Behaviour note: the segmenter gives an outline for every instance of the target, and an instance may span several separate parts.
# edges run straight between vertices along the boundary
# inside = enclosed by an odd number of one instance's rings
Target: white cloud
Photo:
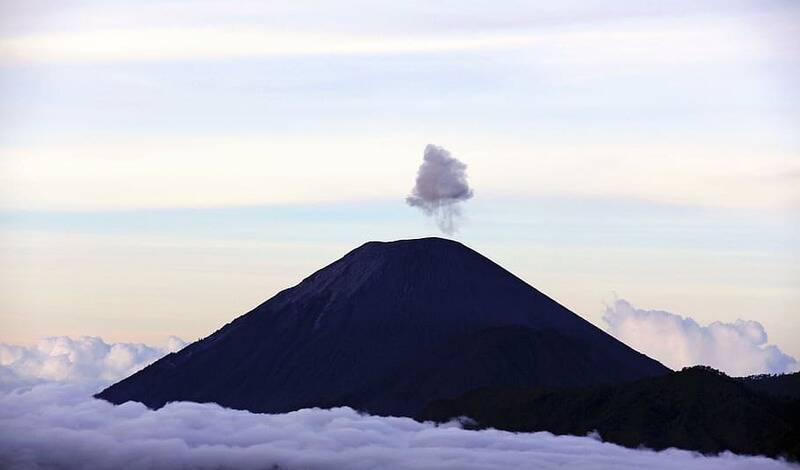
[[[259,468],[351,469],[384,468],[406,469],[437,468],[477,469],[510,468],[596,468],[703,469],[707,468],[752,469],[791,468],[787,463],[758,457],[744,457],[727,454],[716,457],[705,457],[686,451],[670,450],[659,452],[623,448],[591,437],[555,436],[548,433],[519,434],[492,430],[473,431],[461,429],[455,422],[437,427],[430,423],[419,423],[407,418],[378,417],[360,414],[346,407],[327,410],[307,409],[285,414],[269,415],[226,409],[212,404],[172,403],[157,411],[149,410],[137,402],[116,406],[88,396],[97,389],[84,385],[52,383],[0,396],[0,429],[14,431],[0,433],[0,467],[12,469],[63,468],[131,469],[182,468]]]
[[[299,410],[291,413],[270,415],[223,408],[214,404],[175,402],[155,411],[133,401],[117,406],[90,397],[117,378],[139,368],[164,353],[182,347],[185,343],[173,336],[166,348],[127,343],[110,344],[95,337],[45,339],[34,347],[0,345],[0,419],[0,468],[29,470],[42,468],[149,469],[176,468],[251,469],[279,468],[330,469],[390,468],[394,469],[595,468],[707,469],[724,467],[735,470],[791,468],[785,462],[759,457],[744,457],[728,453],[709,458],[691,452],[672,449],[660,452],[641,449],[630,449],[602,442],[596,434],[585,437],[555,436],[549,433],[513,433],[494,430],[465,430],[456,422],[438,426],[405,418],[368,416],[348,408]],[[34,385],[19,383],[20,374],[40,382]],[[14,383],[23,387],[9,389]]]
[[[169,338],[165,347],[154,347],[139,343],[116,343],[110,344],[97,337],[83,336],[75,339],[65,336],[44,338],[34,347],[17,346],[0,343],[0,389],[7,389],[26,383],[41,381],[52,381],[77,383],[89,380],[99,380],[114,381],[125,377],[137,371],[166,354],[180,349],[187,344],[179,338],[173,336]]]
[[[619,299],[607,307],[603,318],[611,334],[633,348],[658,360],[672,369],[701,364],[711,366],[734,376],[743,376],[762,373],[783,373],[798,370],[798,363],[796,359],[782,352],[777,346],[767,344],[768,339],[766,331],[758,321],[737,320],[733,323],[714,322],[706,326],[700,325],[690,317],[685,317],[664,311],[638,309],[625,300]]]

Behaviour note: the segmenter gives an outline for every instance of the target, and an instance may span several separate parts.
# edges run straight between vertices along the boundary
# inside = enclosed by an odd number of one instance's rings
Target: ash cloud
[[[617,299],[613,305],[607,307],[603,317],[609,333],[628,345],[674,369],[695,365],[707,365],[720,370],[731,376],[743,376],[766,373],[785,373],[797,371],[799,365],[796,359],[780,350],[777,346],[768,344],[767,332],[760,322],[749,320],[737,320],[732,323],[716,322],[703,326],[691,318],[664,311],[638,309],[623,299]]]
[[[411,193],[406,199],[408,205],[421,209],[425,214],[434,218],[441,231],[447,234],[453,234],[457,229],[457,224],[461,214],[460,203],[472,198],[474,194],[467,181],[466,169],[467,165],[455,158],[446,149],[428,143],[424,151],[423,162],[419,168],[416,179],[415,185]]]

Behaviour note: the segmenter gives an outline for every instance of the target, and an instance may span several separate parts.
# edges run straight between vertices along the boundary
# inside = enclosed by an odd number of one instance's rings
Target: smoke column
[[[414,188],[411,193],[406,199],[408,205],[419,208],[427,215],[435,218],[437,224],[441,231],[447,234],[455,232],[458,219],[461,214],[459,203],[473,197],[473,191],[467,183],[466,169],[467,165],[455,158],[444,148],[429,144],[425,148],[423,162],[418,171]]]

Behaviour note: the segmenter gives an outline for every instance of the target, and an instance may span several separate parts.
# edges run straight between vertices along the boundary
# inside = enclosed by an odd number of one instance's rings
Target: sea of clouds
[[[227,409],[212,404],[172,403],[157,411],[149,410],[137,402],[116,406],[89,397],[95,389],[91,386],[44,384],[27,390],[6,394],[0,400],[0,468],[92,468],[109,469],[220,468],[265,469],[273,468],[356,469],[388,468],[411,469],[575,468],[728,469],[767,469],[790,468],[786,463],[759,457],[744,457],[727,454],[716,457],[704,457],[686,451],[670,450],[661,452],[627,449],[588,437],[556,436],[547,433],[517,434],[492,430],[474,431],[461,429],[457,423],[438,426],[405,418],[378,417],[360,414],[349,408],[307,409],[285,414],[263,415]]]
[[[765,458],[732,455],[706,456],[674,449],[658,452],[642,449],[629,449],[600,441],[599,437],[555,436],[549,433],[514,433],[492,430],[464,430],[457,421],[439,426],[410,419],[364,415],[348,408],[307,409],[285,414],[267,415],[223,408],[213,404],[175,402],[155,411],[133,402],[117,406],[92,398],[92,394],[184,343],[175,337],[164,348],[128,343],[110,344],[95,337],[70,338],[47,338],[35,347],[0,345],[0,469],[90,468],[105,469],[234,468],[243,469],[300,468],[307,469],[376,468],[409,469],[579,468],[726,469],[775,469],[792,467],[784,462]]]

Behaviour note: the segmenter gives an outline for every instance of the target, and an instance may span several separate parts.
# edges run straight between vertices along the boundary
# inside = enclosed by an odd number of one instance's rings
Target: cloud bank
[[[75,339],[64,336],[43,338],[36,346],[30,347],[18,346],[0,343],[0,389],[7,389],[22,385],[45,381],[71,382],[75,383],[90,380],[116,381],[141,369],[169,352],[177,351],[186,345],[184,341],[174,336],[170,336],[165,347],[154,347],[139,343],[107,343],[98,337],[84,336]]]
[[[212,404],[172,403],[157,411],[149,410],[137,402],[117,406],[87,397],[94,389],[77,385],[48,384],[0,397],[0,429],[14,431],[0,433],[0,467],[12,469],[60,468],[135,469],[189,468],[196,469],[291,469],[295,468],[312,469],[431,469],[580,468],[595,469],[618,468],[685,469],[768,469],[791,468],[783,462],[759,457],[744,457],[726,454],[716,457],[705,457],[685,451],[669,450],[661,452],[627,449],[588,437],[554,436],[548,433],[518,434],[493,430],[472,431],[462,429],[455,423],[438,426],[409,419],[362,415],[348,408],[302,410],[286,414],[266,415],[226,409]]]
[[[444,148],[428,144],[424,151],[423,162],[418,171],[415,184],[411,194],[405,200],[410,206],[420,208],[426,215],[434,217],[438,226],[444,233],[451,234],[455,231],[458,218],[461,214],[459,204],[473,197],[473,191],[467,184],[466,165],[455,158]]]
[[[555,436],[547,432],[525,434],[491,430],[464,430],[456,421],[439,426],[410,419],[364,415],[349,408],[308,409],[282,414],[267,415],[227,409],[214,404],[175,402],[155,411],[133,401],[118,406],[90,397],[109,383],[109,379],[124,369],[142,366],[157,352],[182,346],[176,339],[167,349],[127,343],[109,344],[98,338],[48,338],[34,348],[2,345],[3,363],[0,367],[0,384],[10,374],[17,376],[24,371],[29,379],[37,379],[41,382],[12,390],[0,386],[0,469],[115,469],[119,468],[142,469],[186,468],[197,469],[477,469],[537,468],[636,469],[640,468],[688,470],[720,468],[758,470],[792,468],[784,462],[761,457],[745,457],[727,453],[712,457],[674,449],[658,452],[641,449],[629,449],[600,441],[599,437]]]
[[[784,353],[776,346],[767,344],[768,338],[763,325],[756,321],[737,320],[732,323],[715,322],[705,326],[699,325],[695,320],[665,311],[637,309],[624,299],[619,299],[607,307],[603,317],[609,333],[633,348],[658,360],[672,369],[701,364],[719,369],[732,376],[742,376],[765,373],[784,373],[798,371],[798,363],[795,358]]]

